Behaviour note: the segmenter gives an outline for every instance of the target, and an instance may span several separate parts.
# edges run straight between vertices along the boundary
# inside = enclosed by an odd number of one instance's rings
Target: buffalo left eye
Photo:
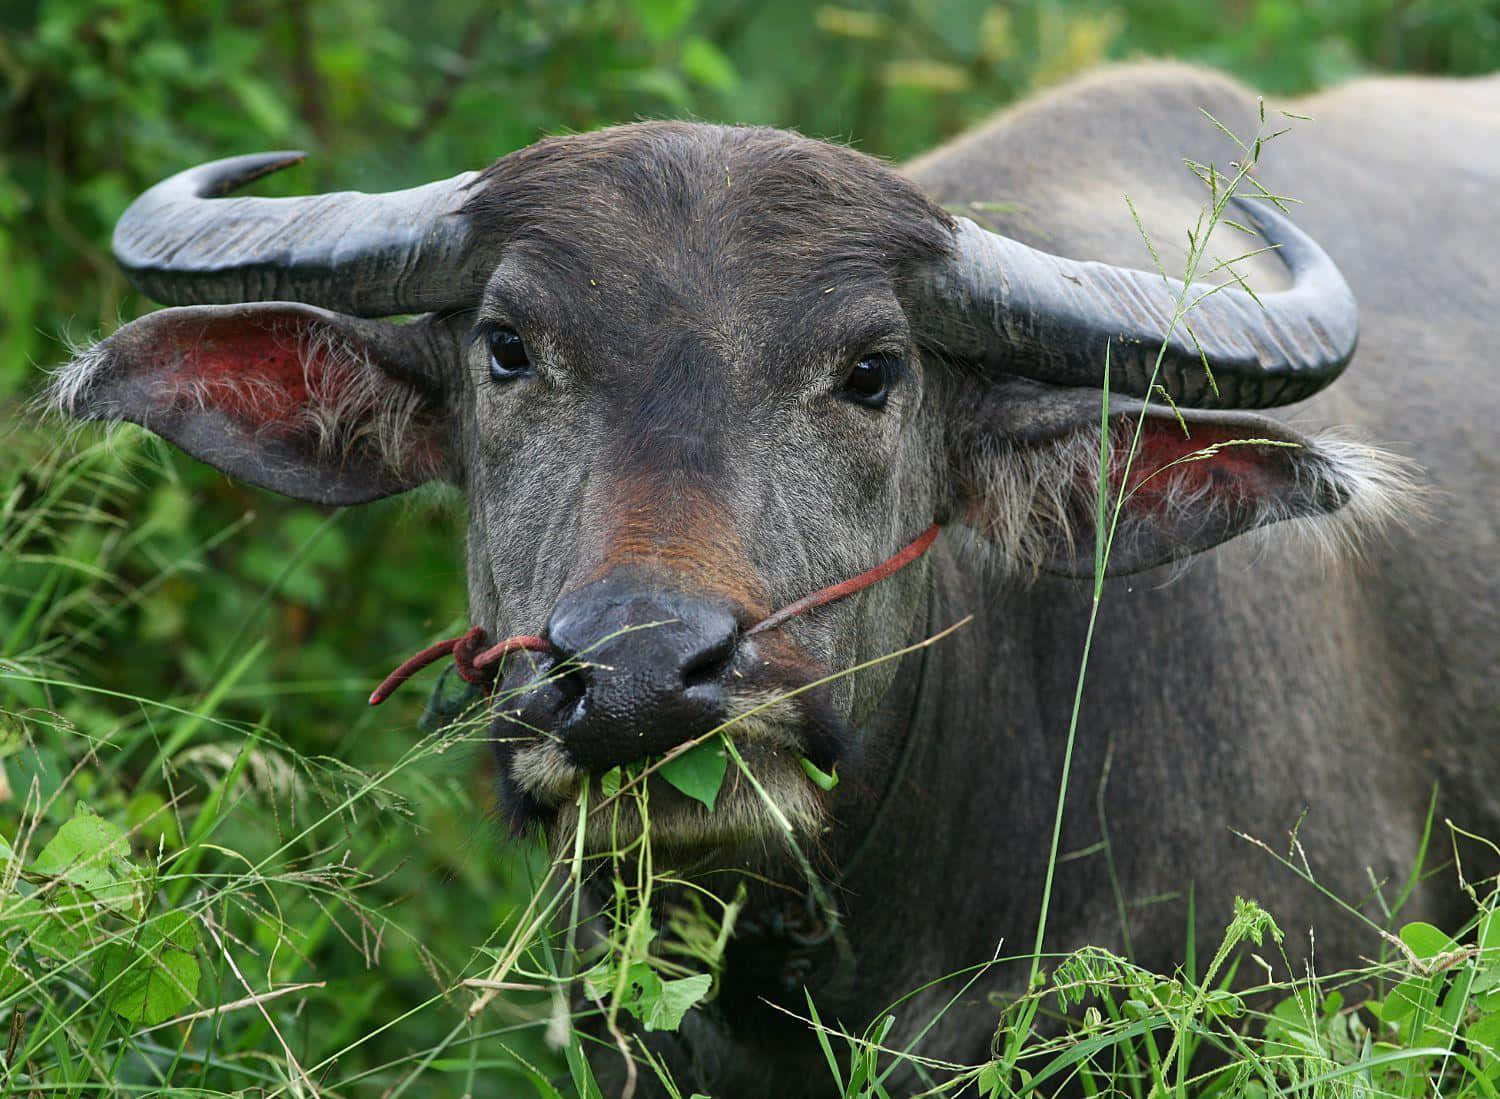
[[[897,374],[898,364],[896,357],[888,354],[877,354],[864,357],[855,363],[845,380],[842,395],[854,402],[873,409],[883,408],[887,402],[889,389]]]
[[[530,371],[531,363],[527,349],[520,335],[511,327],[504,326],[490,329],[487,339],[490,356],[490,375],[496,381],[509,381]]]

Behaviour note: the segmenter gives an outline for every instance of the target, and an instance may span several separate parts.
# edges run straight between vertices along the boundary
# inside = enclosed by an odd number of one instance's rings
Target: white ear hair
[[[1172,529],[1191,515],[1196,524],[1220,510],[1243,531],[1284,523],[1263,537],[1305,539],[1315,552],[1329,559],[1351,554],[1392,525],[1423,517],[1425,490],[1411,461],[1333,430],[1306,441],[1306,459],[1292,463],[1295,481],[1286,496],[1216,497],[1203,476],[1194,476],[1193,460],[1174,465],[1152,479],[1152,515],[1157,523]],[[976,488],[981,495],[975,550],[1002,572],[1031,580],[1057,558],[1091,554],[1100,474],[1100,430],[1092,424],[1040,444],[1020,444],[1003,439],[979,444],[981,452],[968,456]],[[1135,417],[1120,417],[1111,424],[1110,463],[1117,483],[1135,432]],[[1337,494],[1346,502],[1335,511],[1311,515],[1293,506],[1291,500],[1314,500]],[[1130,533],[1123,517],[1116,539]],[[1256,510],[1245,516],[1247,503]]]
[[[331,458],[351,453],[358,442],[371,442],[383,463],[394,472],[410,468],[412,426],[424,403],[417,390],[394,381],[361,351],[329,326],[314,326],[303,335],[299,349],[308,397],[301,413],[307,425],[317,433],[319,452]]]
[[[439,469],[412,470],[414,423],[425,405],[421,393],[389,376],[364,352],[330,325],[316,324],[306,327],[288,325],[277,332],[278,342],[294,351],[301,366],[307,399],[297,407],[293,419],[268,423],[262,430],[304,429],[315,441],[319,455],[334,461],[354,454],[358,445],[365,442],[391,472],[437,476]],[[232,405],[246,408],[283,406],[286,396],[272,379],[252,374],[193,375],[184,372],[165,376],[156,383],[155,395],[162,403],[205,411]],[[73,349],[73,359],[56,371],[38,404],[73,421],[83,415],[83,402],[91,387],[115,369],[114,355],[107,340]],[[118,423],[122,414],[104,417]]]

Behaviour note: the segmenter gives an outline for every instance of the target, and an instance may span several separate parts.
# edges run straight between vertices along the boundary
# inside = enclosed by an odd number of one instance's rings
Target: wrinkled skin
[[[719,1097],[826,1095],[829,1083],[817,1043],[764,1000],[805,1011],[804,986],[824,1017],[860,1031],[885,1004],[945,972],[1030,949],[1092,585],[1031,569],[1093,545],[1088,511],[1070,491],[1096,436],[1100,394],[977,375],[926,350],[908,278],[944,248],[948,206],[978,203],[997,229],[1059,254],[1139,266],[1147,260],[1119,196],[1130,193],[1170,270],[1202,196],[1178,159],[1230,160],[1199,106],[1243,134],[1255,129],[1254,99],[1234,84],[1190,70],[1156,66],[1106,74],[1028,105],[909,167],[918,188],[861,155],[780,134],[663,124],[555,140],[504,159],[484,176],[466,216],[507,244],[476,308],[392,331],[284,305],[165,311],[132,324],[77,364],[57,401],[74,414],[135,419],[238,475],[305,498],[353,501],[442,475],[467,493],[470,611],[492,638],[559,627],[559,607],[604,591],[602,622],[633,598],[689,601],[746,628],[778,606],[878,563],[935,520],[950,528],[929,556],[874,588],[736,645],[712,674],[733,699],[756,699],[914,643],[972,613],[973,623],[939,645],[854,675],[776,715],[755,768],[792,807],[840,905],[852,961],[764,930],[801,909],[801,878],[744,790],[729,834],[706,832],[702,813],[662,790],[661,847],[726,895],[749,868],[774,882],[755,888],[717,1000],[653,1042],[683,1087]],[[1298,447],[1243,447],[1177,467],[1131,500],[1110,581],[1093,647],[1062,841],[1047,949],[1130,942],[1141,964],[1168,970],[1180,961],[1191,889],[1200,945],[1216,943],[1237,894],[1258,898],[1276,913],[1298,958],[1314,923],[1321,966],[1348,965],[1379,943],[1230,828],[1282,847],[1294,823],[1322,884],[1374,912],[1368,879],[1399,884],[1411,869],[1433,780],[1443,784],[1439,815],[1493,835],[1500,826],[1493,767],[1471,749],[1497,730],[1494,445],[1473,427],[1500,419],[1500,391],[1484,357],[1498,277],[1467,250],[1500,235],[1492,194],[1500,180],[1500,86],[1492,81],[1360,84],[1299,107],[1323,121],[1273,147],[1256,178],[1306,202],[1296,215],[1337,259],[1363,308],[1361,350],[1347,377],[1293,419],[1184,412],[1196,446],[1236,438],[1279,439]],[[394,459],[352,429],[335,461],[301,438],[292,417],[256,423],[193,349],[312,326],[335,328],[379,373],[378,392],[417,401]],[[1374,513],[1407,518],[1358,556],[1320,557],[1273,525],[1259,543],[1209,548],[1276,519]],[[996,1017],[984,994],[1016,986],[1025,973],[1001,964],[925,1038],[920,1051],[943,1059],[983,1060]],[[498,712],[494,727],[504,805],[519,823],[549,823],[565,798],[518,771],[518,754],[540,745]],[[1312,434],[1344,423],[1415,458],[1435,486],[1425,520],[1383,460]],[[660,741],[659,721],[556,737],[587,771],[629,758],[630,735]],[[487,332],[505,324],[523,336],[534,369],[522,378],[493,378]],[[850,399],[850,370],[872,354],[897,362],[883,409]],[[843,778],[831,796],[810,792],[794,760],[818,739]],[[1151,415],[1144,436],[1148,471],[1184,453],[1175,418]],[[1419,893],[1402,916],[1461,923],[1458,891],[1439,883]],[[889,1042],[904,1045],[952,993],[947,984],[905,1004]],[[1056,454],[1058,486],[996,477],[997,460]],[[1000,490],[1063,498],[1067,532]],[[1000,535],[1005,516],[1036,524],[1023,561]],[[541,689],[513,704],[544,721],[565,702]],[[1267,256],[1244,265],[1256,286],[1276,286],[1282,270]],[[618,1060],[608,1048],[596,1058],[610,1095],[619,1089]],[[209,377],[195,405],[183,399],[183,375]],[[531,665],[518,659],[501,686],[523,688]],[[997,539],[989,567],[962,547]],[[1415,210],[1404,188],[1420,177],[1426,205]],[[1176,582],[1170,563],[1206,549]],[[1231,236],[1214,253],[1245,251]]]
[[[522,256],[503,262],[479,316],[523,325],[538,365],[536,379],[498,387],[490,380],[484,343],[470,345],[461,404],[474,409],[463,451],[476,455],[465,482],[471,504],[470,581],[474,619],[505,635],[545,623],[559,595],[623,567],[650,575],[657,582],[700,594],[723,593],[742,608],[743,626],[827,581],[865,569],[914,537],[939,507],[937,409],[924,391],[923,364],[898,301],[889,287],[862,285],[849,294],[823,294],[818,279],[792,280],[773,299],[750,304],[709,300],[671,332],[661,332],[644,309],[585,315],[565,301],[546,301],[547,265]],[[808,659],[829,670],[872,658],[905,632],[918,596],[916,584],[890,585],[799,626],[798,645]],[[881,413],[841,400],[838,390],[852,360],[871,348],[890,349],[908,364]],[[670,253],[662,267],[637,265],[644,300],[689,296],[700,274],[679,269]],[[887,671],[839,687],[841,707],[856,724],[864,718],[890,679]],[[756,238],[744,246],[746,269],[770,269],[783,242]],[[615,254],[591,255],[588,266],[612,271],[627,266],[638,249],[626,233]],[[718,275],[733,286],[749,280],[733,268]],[[573,442],[566,448],[548,444],[561,434]],[[656,248],[669,253],[677,242],[657,241]]]

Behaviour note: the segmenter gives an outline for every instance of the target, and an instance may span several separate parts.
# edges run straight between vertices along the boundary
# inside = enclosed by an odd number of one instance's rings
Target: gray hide
[[[1108,581],[1076,745],[1061,851],[1090,853],[1059,865],[1045,949],[1125,945],[1101,840],[1110,842],[1135,960],[1166,973],[1182,962],[1190,891],[1197,909],[1199,950],[1219,940],[1238,894],[1264,902],[1288,933],[1291,958],[1305,957],[1314,925],[1319,968],[1327,972],[1380,952],[1378,937],[1235,833],[1235,829],[1285,852],[1294,826],[1319,882],[1379,921],[1370,873],[1393,899],[1413,868],[1434,781],[1441,785],[1437,816],[1488,836],[1500,834],[1500,774],[1489,746],[1500,730],[1494,666],[1500,651],[1497,424],[1500,400],[1490,327],[1500,289],[1491,253],[1500,243],[1500,79],[1472,81],[1368,80],[1286,107],[1316,118],[1268,147],[1258,178],[1271,190],[1301,199],[1294,216],[1338,261],[1361,306],[1360,352],[1337,385],[1282,417],[1303,431],[1338,425],[1411,458],[1435,490],[1398,526],[1352,555],[1327,556],[1283,526],[1199,555],[1180,577],[1169,567]],[[844,972],[829,953],[805,980],[823,1016],[859,1032],[883,1006],[938,974],[1031,948],[1091,585],[1047,576],[1030,583],[985,579],[946,538],[932,557],[927,620],[911,639],[977,613],[975,625],[905,664],[866,731],[870,772],[852,778],[880,796],[842,809],[832,848],[858,969]],[[1107,71],[1023,105],[906,167],[932,198],[1008,236],[1064,256],[1146,267],[1150,262],[1122,199],[1130,194],[1169,270],[1179,270],[1202,191],[1181,158],[1228,163],[1235,155],[1198,112],[1203,107],[1239,134],[1255,130],[1255,97],[1229,80],[1186,67],[1155,65]],[[830,1086],[818,1051],[761,1012],[764,1028],[695,1019],[671,1047],[688,1078],[715,1095],[826,1095]],[[996,1017],[984,993],[1024,985],[1024,964],[986,978],[921,1043],[922,1053],[975,1063],[987,1057]],[[1401,912],[1455,928],[1473,911],[1447,869]],[[904,1004],[889,1044],[899,1047],[943,1006],[956,981]],[[1256,262],[1253,283],[1276,286],[1277,266]],[[1216,254],[1245,252],[1242,239],[1230,234]],[[944,415],[959,418],[967,392]]]

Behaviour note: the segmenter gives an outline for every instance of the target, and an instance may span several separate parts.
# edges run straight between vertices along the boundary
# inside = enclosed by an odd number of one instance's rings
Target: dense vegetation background
[[[214,843],[252,859],[268,881],[236,896],[271,928],[245,946],[247,984],[326,981],[249,1020],[226,1049],[273,1049],[284,1037],[305,1065],[344,1051],[323,1078],[384,1088],[422,1074],[420,1094],[458,1094],[474,1068],[516,1056],[547,1063],[539,1028],[517,1026],[547,1009],[520,1001],[479,1021],[467,1041],[426,1064],[422,1054],[460,1024],[466,1001],[443,992],[527,894],[532,863],[487,822],[482,768],[467,749],[402,768],[351,808],[357,773],[389,771],[413,741],[421,691],[372,713],[362,705],[370,684],[404,654],[462,622],[461,503],[433,496],[337,514],[267,496],[132,434],[78,466],[24,407],[46,368],[67,358],[66,340],[87,340],[152,307],[129,289],[108,255],[109,228],[132,197],[155,180],[197,162],[237,152],[301,146],[311,160],[267,184],[266,194],[404,187],[475,167],[551,132],[664,116],[785,125],[899,159],[957,132],[1018,96],[1110,59],[1169,55],[1220,66],[1270,92],[1295,93],[1371,70],[1472,74],[1500,67],[1500,5],[1490,0],[908,0],[843,6],[792,0],[544,0],[414,5],[388,0],[209,0],[165,3],[9,0],[0,10],[0,792],[0,837],[34,821],[48,835],[82,803],[134,831],[137,858],[198,841],[193,823],[211,818]],[[193,1077],[225,1088],[285,1079],[275,1057],[217,1065],[207,1057]],[[245,996],[236,973],[210,965],[199,1000]],[[236,812],[199,813],[208,797],[233,800]]]

